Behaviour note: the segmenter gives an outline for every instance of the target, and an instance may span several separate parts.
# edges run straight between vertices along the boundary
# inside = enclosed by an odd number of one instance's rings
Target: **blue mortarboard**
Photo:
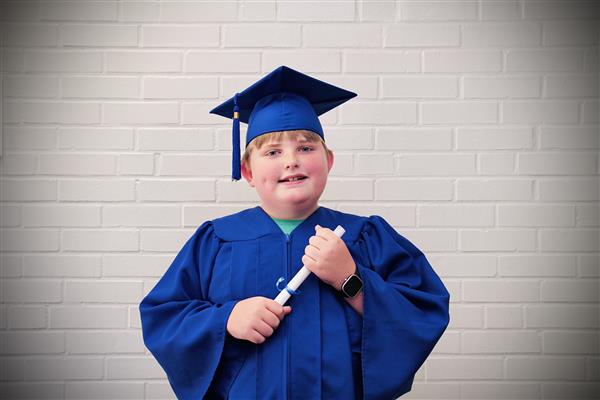
[[[240,179],[240,121],[248,124],[246,139],[246,146],[255,138],[265,133],[289,130],[310,130],[325,138],[318,116],[353,98],[356,94],[304,74],[285,66],[281,66],[230,99],[213,109],[209,112],[233,119],[233,150],[232,177],[235,181]]]

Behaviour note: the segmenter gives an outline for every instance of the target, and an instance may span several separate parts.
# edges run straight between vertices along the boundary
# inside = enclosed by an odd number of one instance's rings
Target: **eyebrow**
[[[280,146],[282,142],[272,141],[262,146],[263,148],[266,147],[270,148]],[[298,142],[302,144],[311,143],[310,141],[305,139],[297,140],[297,142]]]

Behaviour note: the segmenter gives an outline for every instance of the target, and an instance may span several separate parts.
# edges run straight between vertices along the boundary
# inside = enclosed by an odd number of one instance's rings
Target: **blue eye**
[[[268,156],[273,156],[277,154],[277,150],[270,150],[266,152],[265,155]]]
[[[305,152],[309,152],[313,150],[313,148],[309,146],[302,146],[300,149],[300,151]]]

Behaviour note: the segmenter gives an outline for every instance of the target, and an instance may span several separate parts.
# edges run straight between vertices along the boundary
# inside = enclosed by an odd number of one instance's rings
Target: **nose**
[[[285,155],[284,159],[285,167],[287,169],[298,167],[298,161],[297,154],[294,152],[289,152]]]

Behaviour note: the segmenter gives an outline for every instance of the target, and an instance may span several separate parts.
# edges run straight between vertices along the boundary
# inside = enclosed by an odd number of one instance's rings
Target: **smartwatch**
[[[355,273],[346,278],[341,287],[340,291],[341,295],[345,298],[351,298],[355,297],[359,293],[360,293],[363,287],[363,282],[358,273],[358,268]]]

